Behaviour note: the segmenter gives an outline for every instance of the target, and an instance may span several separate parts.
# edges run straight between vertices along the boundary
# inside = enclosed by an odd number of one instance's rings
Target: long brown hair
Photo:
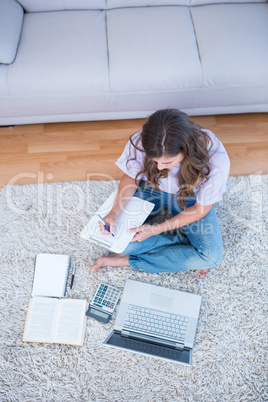
[[[195,186],[201,187],[203,183],[207,181],[210,173],[209,154],[206,143],[206,134],[202,131],[202,127],[190,119],[188,115],[177,109],[169,109],[157,110],[150,116],[144,125],[140,136],[134,142],[132,136],[130,140],[135,149],[145,152],[143,169],[136,175],[136,183],[140,174],[145,174],[147,178],[146,185],[150,181],[153,188],[159,190],[159,179],[168,177],[168,169],[158,170],[157,164],[153,159],[165,156],[176,156],[181,153],[184,157],[180,164],[178,175],[178,182],[179,190],[177,193],[180,205],[185,208],[185,197],[195,195],[193,190]],[[143,149],[139,145],[141,144]]]

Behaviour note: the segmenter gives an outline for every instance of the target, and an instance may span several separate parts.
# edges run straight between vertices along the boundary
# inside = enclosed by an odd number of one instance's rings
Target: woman
[[[146,224],[130,230],[136,234],[123,253],[100,257],[90,270],[94,272],[104,266],[127,266],[147,272],[174,272],[188,270],[194,270],[204,277],[210,268],[216,267],[220,263],[223,254],[222,241],[218,220],[213,205],[216,202],[220,201],[225,190],[230,167],[230,163],[227,153],[219,139],[211,132],[202,128],[191,120],[186,114],[176,109],[159,110],[152,114],[144,125],[142,130],[132,136],[127,144],[123,153],[116,163],[124,174],[120,183],[115,201],[112,210],[104,219],[112,233],[118,216],[128,200],[134,195],[155,203],[155,207],[149,218],[164,210],[169,210],[173,217],[160,224]],[[102,232],[111,235],[104,227],[100,225]]]

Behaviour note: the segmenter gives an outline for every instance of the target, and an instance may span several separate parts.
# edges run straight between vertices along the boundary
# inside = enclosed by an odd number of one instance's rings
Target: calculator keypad
[[[111,286],[101,283],[93,299],[93,303],[97,306],[101,307],[105,310],[112,312],[114,309],[120,295],[121,291]]]

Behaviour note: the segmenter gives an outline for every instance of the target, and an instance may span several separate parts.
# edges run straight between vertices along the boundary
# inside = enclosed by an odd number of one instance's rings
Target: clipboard
[[[128,201],[118,219],[114,231],[113,230],[114,237],[110,235],[101,233],[99,226],[99,219],[97,214],[104,218],[111,210],[114,203],[117,191],[114,191],[89,221],[80,234],[80,237],[91,242],[99,245],[115,253],[122,253],[124,250],[135,235],[135,233],[128,233],[128,229],[142,225],[155,206],[153,203],[134,196]]]

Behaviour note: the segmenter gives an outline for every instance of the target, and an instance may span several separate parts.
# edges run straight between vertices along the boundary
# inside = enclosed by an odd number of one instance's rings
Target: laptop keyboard
[[[124,328],[137,331],[138,332],[163,338],[168,339],[174,341],[184,341],[187,329],[188,322],[188,318],[182,316],[171,314],[166,313],[158,311],[133,305],[129,305],[126,320],[124,324]]]

